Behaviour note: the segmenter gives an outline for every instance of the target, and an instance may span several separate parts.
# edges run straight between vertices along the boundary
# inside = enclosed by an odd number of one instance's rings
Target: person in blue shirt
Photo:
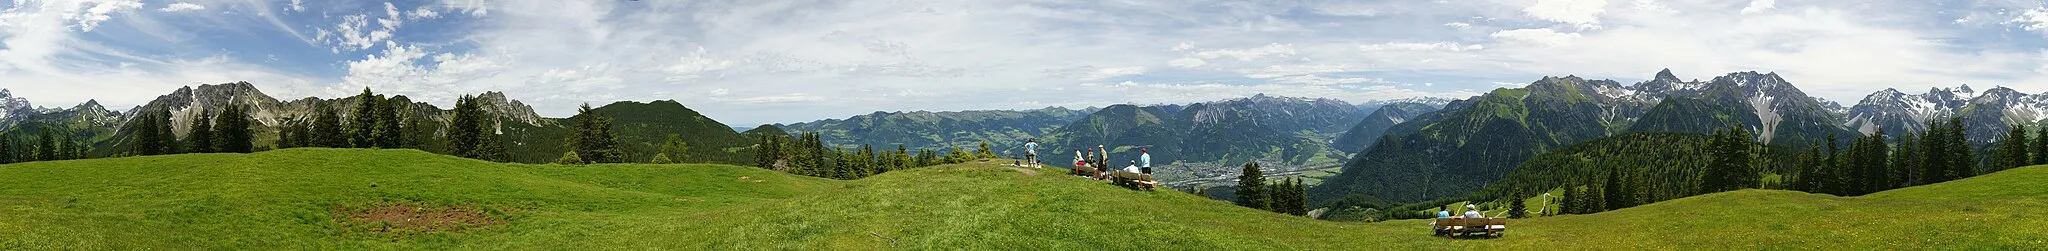
[[[1145,148],[1141,148],[1141,155],[1138,162],[1143,174],[1152,174],[1152,166],[1149,154]]]
[[[1030,166],[1035,168],[1039,167],[1039,162],[1037,159],[1036,149],[1038,145],[1035,141],[1035,139],[1029,139],[1025,145],[1026,149],[1025,160],[1026,164],[1030,165]]]
[[[1448,207],[1447,205],[1445,206],[1440,206],[1440,210],[1437,214],[1437,218],[1450,218],[1451,216],[1450,212],[1448,211]]]

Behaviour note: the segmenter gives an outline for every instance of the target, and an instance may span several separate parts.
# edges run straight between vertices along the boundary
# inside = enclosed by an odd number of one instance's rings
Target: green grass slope
[[[2048,166],[2028,167],[1952,182],[1849,198],[1780,191],[1749,190],[1692,197],[1599,214],[1515,220],[1505,239],[1449,240],[1428,236],[1424,220],[1359,223],[1319,221],[1247,209],[1185,193],[1132,191],[1062,174],[1061,169],[1024,170],[979,163],[902,170],[851,182],[790,176],[755,168],[717,165],[605,165],[581,167],[484,163],[408,151],[295,149],[254,154],[186,155],[0,165],[0,249],[826,249],[1012,249],[1031,248],[1135,250],[1166,249],[1199,250],[1289,249],[1349,250],[1482,249],[1507,250],[1760,249],[1895,249],[1910,248],[2025,249],[2048,245],[2048,204]],[[477,206],[507,218],[507,224],[455,232],[395,236],[365,233],[336,224],[337,209],[388,201]]]

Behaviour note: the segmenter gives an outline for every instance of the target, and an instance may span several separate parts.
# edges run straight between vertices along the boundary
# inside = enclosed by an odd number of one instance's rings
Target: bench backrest
[[[1485,218],[1468,218],[1464,219],[1463,226],[1472,227],[1482,227],[1486,226],[1489,220]]]
[[[1456,219],[1450,218],[1435,218],[1435,226],[1454,226],[1459,224],[1452,220]]]
[[[1505,226],[1508,219],[1504,218],[1490,218],[1488,221],[1488,225],[1498,225]]]

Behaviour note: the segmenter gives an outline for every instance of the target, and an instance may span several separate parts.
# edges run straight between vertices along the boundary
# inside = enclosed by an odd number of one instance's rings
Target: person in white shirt
[[[1477,210],[1475,205],[1469,204],[1467,205],[1468,211],[1463,214],[1464,218],[1471,219],[1481,219],[1486,217],[1481,212]]]
[[[1125,168],[1124,169],[1125,172],[1136,173],[1141,173],[1141,170],[1138,165],[1137,161],[1132,161],[1130,165]]]

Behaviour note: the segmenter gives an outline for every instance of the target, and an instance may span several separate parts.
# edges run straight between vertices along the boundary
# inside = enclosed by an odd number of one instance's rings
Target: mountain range
[[[259,148],[274,147],[278,128],[291,123],[309,123],[320,107],[329,107],[346,121],[354,109],[362,103],[359,96],[324,99],[312,97],[281,101],[262,92],[250,83],[238,82],[179,88],[139,106],[122,111],[109,111],[93,100],[69,109],[35,108],[24,98],[14,97],[6,90],[0,90],[0,126],[0,132],[33,133],[53,127],[70,133],[72,139],[91,142],[93,156],[116,156],[128,153],[130,132],[124,129],[144,111],[166,110],[170,112],[174,134],[182,138],[203,111],[218,111],[230,105],[241,105],[249,108],[256,134],[255,141]],[[650,103],[620,102],[593,109],[594,113],[614,116],[614,126],[629,160],[640,161],[651,158],[655,148],[671,134],[678,134],[693,146],[690,151],[699,161],[736,164],[751,164],[751,141],[724,125],[672,101],[657,101]],[[551,161],[560,156],[563,139],[569,131],[565,122],[572,118],[548,118],[538,115],[532,107],[497,92],[486,92],[475,95],[485,111],[493,115],[493,123],[498,133],[504,136],[509,157],[515,162],[538,163]],[[394,102],[409,104],[404,117],[415,118],[407,123],[409,133],[429,138],[441,136],[452,112],[424,102],[412,102],[407,96],[390,96]],[[422,144],[423,150],[434,151],[440,149],[437,143]]]
[[[1286,176],[1291,171],[1323,168],[1341,170],[1310,190],[1311,198],[1322,200],[1357,194],[1393,201],[1418,201],[1467,194],[1504,178],[1519,164],[1539,154],[1593,140],[1631,133],[1703,133],[1736,126],[1754,131],[1759,144],[1800,148],[1821,144],[1830,133],[1843,138],[1882,130],[1892,134],[1924,131],[1928,121],[1952,117],[1965,119],[1971,141],[1982,145],[2003,138],[2006,124],[2038,125],[2048,118],[2048,94],[2028,94],[2002,86],[1978,92],[1968,86],[1937,88],[1915,95],[1888,88],[1870,94],[1851,107],[1810,96],[1775,73],[1735,72],[1705,80],[1683,80],[1665,69],[1634,85],[1570,76],[1541,78],[1521,88],[1503,88],[1465,99],[1424,98],[1350,103],[1339,100],[1258,95],[1245,98],[1184,104],[1122,105],[1077,109],[1054,107],[1030,110],[878,112],[839,119],[748,127],[744,133],[673,101],[619,102],[592,109],[613,118],[630,161],[648,158],[656,145],[672,133],[686,138],[695,161],[748,164],[757,136],[815,132],[830,146],[897,145],[923,150],[973,149],[984,140],[1001,156],[1021,156],[1023,140],[1038,140],[1046,163],[1066,163],[1074,152],[1101,145],[1112,146],[1112,162],[1133,160],[1139,149],[1148,149],[1165,180],[1228,179],[1243,162],[1258,161]],[[66,108],[39,107],[0,88],[0,131],[19,135],[56,128],[94,147],[93,156],[115,156],[126,152],[127,127],[141,111],[166,110],[173,114],[173,127],[181,137],[202,110],[218,110],[230,104],[252,107],[259,148],[270,145],[279,126],[308,121],[319,107],[330,107],[345,117],[360,103],[359,97],[277,99],[244,82],[179,88],[137,107],[113,111],[92,100]],[[477,93],[516,162],[544,163],[559,156],[568,118],[545,118],[528,106],[499,92]],[[395,94],[391,99],[408,104],[409,124],[425,137],[437,137],[451,112]]]
[[[1894,90],[1882,90],[1850,108],[1808,95],[1775,73],[1737,72],[1705,80],[1680,80],[1667,69],[1657,73],[1649,80],[1626,86],[1612,80],[1589,80],[1573,76],[1546,77],[1521,88],[1500,88],[1484,95],[1449,103],[1445,108],[1416,117],[1388,128],[1381,140],[1352,157],[1339,173],[1310,190],[1312,199],[1325,201],[1359,193],[1391,201],[1408,202],[1468,194],[1502,179],[1520,163],[1549,150],[1625,133],[1681,133],[1700,134],[1736,126],[1752,131],[1760,144],[1801,148],[1823,144],[1831,133],[1845,139],[1883,127],[1890,134],[1923,131],[1926,121],[1960,115],[1969,124],[1971,141],[1984,145],[2003,137],[2006,124],[2041,124],[2041,101],[2048,100],[2048,94],[2027,95],[2002,86],[1979,96],[1967,88],[1939,89],[1924,95],[1903,95]]]

